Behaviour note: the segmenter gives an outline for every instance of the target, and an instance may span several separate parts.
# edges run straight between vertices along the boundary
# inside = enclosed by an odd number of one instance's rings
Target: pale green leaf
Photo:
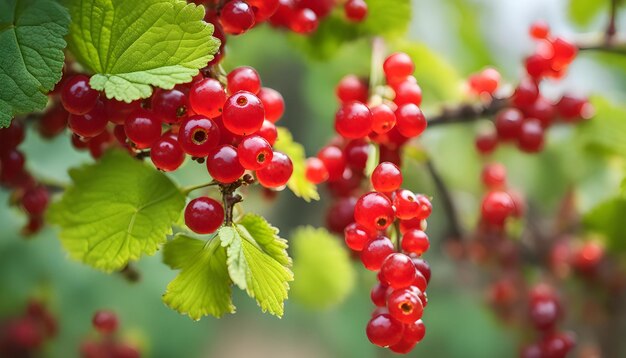
[[[576,126],[576,142],[587,149],[599,154],[618,155],[626,159],[626,141],[623,140],[626,138],[626,107],[616,105],[600,97],[592,97],[591,102],[595,109],[595,113],[594,117],[587,121]]]
[[[378,36],[385,35],[394,35],[396,36],[405,34],[408,28],[411,18],[411,0],[367,0],[368,10],[368,16],[358,27],[362,33]]]
[[[63,37],[67,34],[70,18],[66,9],[54,0],[2,0],[0,6],[0,128],[8,127],[13,116],[42,109],[46,106],[48,99],[47,94],[61,78],[64,59],[63,49],[67,45]]]
[[[227,264],[229,275],[232,280],[240,289],[245,290],[247,287],[247,282],[246,278],[248,274],[247,269],[247,264],[241,248],[241,239],[238,232],[232,227],[228,226],[224,226],[217,232],[222,246],[227,248]]]
[[[278,139],[274,146],[275,150],[279,151],[289,156],[293,164],[293,173],[286,186],[297,196],[308,202],[320,199],[316,185],[307,180],[305,175],[306,169],[306,157],[304,147],[300,144],[294,141],[292,136],[288,129],[281,127],[277,127],[278,133]]]
[[[94,73],[90,82],[92,87],[106,92],[106,97],[128,102],[151,96],[153,86],[170,89],[177,84],[188,82],[211,60],[219,47],[219,41],[212,36],[213,26],[203,21],[204,8],[178,0],[146,0],[138,1],[116,0],[70,0],[70,12],[73,20],[70,30],[69,44],[73,53],[82,64]]]
[[[605,10],[608,12],[609,4],[611,0],[570,0],[569,9],[569,15],[573,22],[579,25],[587,25],[598,16],[598,14]]]
[[[254,241],[269,255],[284,266],[291,266],[291,260],[287,253],[288,241],[279,236],[279,229],[271,225],[261,216],[254,214],[247,214],[237,223],[244,227]]]
[[[620,196],[599,204],[583,216],[583,222],[587,230],[604,236],[607,248],[614,252],[618,252],[622,254],[626,253],[626,228],[623,224],[623,221],[626,216],[626,198]]]
[[[97,163],[69,171],[74,184],[64,194],[61,199],[50,207],[48,214],[49,221],[61,227],[59,236],[62,244],[71,257],[101,270],[109,272],[123,268],[129,261],[139,259],[142,254],[152,255],[172,232],[172,226],[180,216],[186,200],[182,193],[166,175],[120,151],[110,151]]]
[[[317,309],[325,309],[340,304],[352,291],[354,287],[356,276],[349,253],[342,241],[322,228],[316,229],[312,227],[300,227],[291,236],[291,243],[293,248],[294,262],[293,270],[295,279],[291,286],[292,298],[297,302],[305,306]]]
[[[173,281],[168,284],[163,300],[168,306],[182,314],[186,314],[192,319],[197,320],[206,315],[212,315],[218,318],[227,313],[235,313],[235,307],[232,303],[231,281],[228,274],[225,248],[220,245],[219,239],[215,238],[208,242],[183,236],[177,236],[174,240],[165,245],[164,252],[164,259],[167,264],[181,269],[180,273]]]

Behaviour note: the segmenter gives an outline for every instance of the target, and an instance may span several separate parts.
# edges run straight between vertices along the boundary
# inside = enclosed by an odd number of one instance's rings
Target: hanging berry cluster
[[[25,311],[21,316],[0,320],[0,356],[5,357],[30,357],[39,356],[47,341],[55,337],[58,331],[57,320],[41,302],[33,300],[28,303]]]
[[[0,185],[13,191],[11,201],[20,207],[28,216],[28,221],[23,229],[23,233],[27,235],[38,232],[42,228],[44,220],[43,217],[50,200],[50,194],[47,188],[39,183],[28,171],[25,165],[26,157],[18,148],[25,138],[25,131],[22,123],[16,120],[9,127],[0,129]]]
[[[117,316],[114,312],[102,310],[95,313],[92,319],[92,324],[100,337],[84,339],[79,349],[81,358],[97,358],[101,357],[114,358],[139,358],[141,355],[138,349],[130,344],[121,340],[116,334],[117,333],[119,324]]]
[[[594,111],[588,99],[567,94],[556,100],[552,100],[542,94],[540,84],[548,79],[558,80],[564,77],[570,64],[574,61],[578,52],[576,45],[560,37],[552,37],[547,25],[541,22],[537,22],[531,26],[530,35],[538,42],[535,53],[527,58],[525,66],[528,77],[522,79],[507,102],[507,106],[495,115],[493,128],[478,135],[476,139],[476,148],[482,154],[489,154],[493,152],[499,143],[514,143],[521,150],[528,153],[540,152],[544,148],[546,131],[554,124],[559,122],[574,123],[591,118]],[[499,87],[500,75],[495,69],[490,68],[470,77],[468,84],[471,91],[475,93],[489,98],[495,94]]]
[[[503,230],[507,219],[512,218],[519,218],[524,215],[525,207],[525,201],[517,191],[507,189],[507,173],[506,169],[502,164],[496,163],[489,163],[483,169],[481,179],[483,184],[489,191],[482,200],[481,211],[482,224],[488,226],[492,229]]]

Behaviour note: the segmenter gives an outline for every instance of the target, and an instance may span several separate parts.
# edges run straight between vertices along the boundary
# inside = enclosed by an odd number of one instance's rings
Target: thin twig
[[[446,239],[458,241],[462,240],[463,232],[453,200],[452,196],[448,188],[440,174],[436,169],[430,157],[426,162],[426,166],[430,174],[437,189],[439,197],[442,201],[443,207],[449,222],[449,232]]]
[[[428,126],[431,127],[445,124],[464,123],[475,121],[475,120],[494,115],[499,111],[507,106],[509,102],[508,98],[494,98],[492,101],[486,104],[472,104],[464,103],[455,107],[444,107],[442,111],[439,115],[429,117]]]
[[[611,0],[610,9],[609,21],[607,27],[605,35],[606,37],[606,43],[610,43],[613,38],[616,34],[617,33],[616,24],[617,15],[618,7],[620,0]]]

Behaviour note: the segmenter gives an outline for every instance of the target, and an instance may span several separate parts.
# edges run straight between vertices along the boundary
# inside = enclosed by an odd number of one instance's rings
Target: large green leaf
[[[70,20],[69,15],[66,9],[53,0],[2,0],[0,4],[0,79],[0,128],[9,126],[11,120],[14,115],[30,112],[45,108],[48,99],[46,95],[60,79],[64,58],[63,48],[67,45],[63,38],[67,33]]]
[[[79,61],[95,74],[90,81],[92,87],[106,92],[107,97],[127,102],[151,96],[153,86],[169,89],[180,83],[189,82],[195,74],[212,59],[219,46],[219,41],[212,36],[213,26],[203,21],[204,8],[178,0],[146,0],[138,1],[116,0],[69,0],[71,13],[73,20],[70,30],[69,44],[72,51]]]
[[[292,161],[293,165],[293,173],[286,186],[297,196],[308,202],[320,199],[316,185],[307,180],[305,175],[306,169],[306,157],[304,147],[300,144],[294,141],[292,136],[288,129],[282,127],[278,127],[278,139],[275,144],[275,149],[288,155]]]
[[[177,187],[162,173],[122,152],[113,151],[106,154],[98,163],[71,170],[70,174],[74,184],[64,193],[61,200],[51,206],[48,215],[50,222],[61,227],[60,238],[61,242],[71,257],[106,272],[122,269],[129,261],[139,259],[142,254],[152,255],[172,232],[172,226],[180,216],[186,199]]]
[[[570,4],[568,13],[570,17],[576,24],[581,25],[588,25],[601,11],[606,10],[608,11],[609,3],[612,0],[570,0]]]
[[[180,273],[173,281],[168,284],[163,300],[169,307],[196,320],[208,314],[219,317],[227,313],[235,313],[235,307],[232,303],[231,281],[228,272],[226,261],[226,249],[221,246],[218,238],[214,238],[208,242],[183,236],[178,236],[173,240],[167,243],[164,249],[164,261],[174,269],[181,269]]]
[[[591,102],[595,109],[596,113],[594,117],[588,121],[577,125],[576,130],[576,142],[594,152],[602,154],[617,155],[626,158],[626,127],[626,107],[616,105],[601,97],[592,97]]]
[[[294,259],[294,265],[293,269],[295,279],[292,285],[292,297],[296,302],[312,308],[325,309],[340,304],[354,288],[356,275],[348,251],[340,239],[334,236],[323,228],[301,227],[296,230],[291,237]]]
[[[362,23],[357,26],[362,33],[378,36],[383,35],[390,35],[401,36],[407,31],[411,18],[411,0],[367,0],[368,10],[368,16]]]
[[[603,235],[606,241],[607,248],[612,251],[622,253],[626,253],[626,228],[623,224],[623,221],[626,216],[626,198],[620,196],[601,203],[585,215],[583,221],[587,229],[593,232]]]

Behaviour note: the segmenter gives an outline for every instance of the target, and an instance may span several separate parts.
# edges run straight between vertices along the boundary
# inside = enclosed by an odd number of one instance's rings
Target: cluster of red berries
[[[94,339],[95,338],[86,339],[79,347],[81,358],[137,358],[141,357],[139,350],[128,343],[121,340],[115,334],[118,329],[118,319],[116,314],[110,311],[102,310],[95,313],[92,319],[92,324],[101,337]]]
[[[199,75],[190,83],[178,86],[171,90],[157,89],[148,101],[128,103],[100,99],[100,93],[89,86],[89,77],[82,75],[76,75],[66,80],[61,91],[61,103],[70,114],[68,122],[69,127],[82,142],[90,143],[103,136],[110,136],[108,127],[115,126],[112,131],[119,143],[135,154],[148,153],[154,165],[162,171],[175,171],[182,165],[187,155],[199,162],[205,162],[209,174],[215,181],[225,185],[234,183],[242,178],[247,171],[255,172],[258,182],[266,188],[275,189],[285,185],[293,173],[293,165],[288,155],[272,150],[278,134],[274,123],[284,114],[284,101],[280,93],[272,89],[262,87],[259,75],[252,67],[239,67],[227,74],[225,87],[219,80]],[[213,232],[220,225],[214,219],[224,218],[222,205],[208,198],[201,198],[191,203],[186,210],[187,223],[192,230],[199,233]]]
[[[555,242],[551,249],[549,259],[549,265],[556,277],[563,278],[567,277],[572,272],[584,279],[599,282],[611,283],[611,281],[615,281],[612,276],[611,267],[606,267],[607,255],[605,251],[605,247],[598,241],[592,240],[579,243],[574,242],[572,237],[566,236]]]
[[[29,219],[23,230],[23,234],[30,234],[38,232],[43,226],[44,221],[43,217],[50,200],[50,194],[47,188],[39,183],[28,171],[25,165],[25,156],[18,148],[25,138],[25,130],[22,123],[18,120],[14,120],[9,127],[0,129],[0,186],[13,190],[12,202],[20,206],[23,211],[27,214]]]
[[[47,341],[56,336],[58,329],[56,320],[48,310],[41,302],[32,300],[28,304],[25,313],[19,317],[0,320],[0,356],[9,358],[32,357],[37,356]]]
[[[558,330],[557,323],[562,317],[563,313],[562,305],[556,292],[549,285],[541,284],[532,288],[529,293],[528,302],[528,314],[531,323],[539,335],[539,341],[523,348],[520,354],[521,358],[565,358],[575,345],[575,335],[571,332],[562,332]]]
[[[375,345],[386,347],[397,353],[408,353],[425,336],[425,327],[421,319],[427,301],[426,290],[431,274],[429,264],[420,257],[429,249],[430,243],[425,231],[426,221],[432,210],[431,203],[426,197],[401,188],[403,178],[399,168],[393,163],[383,162],[376,167],[371,176],[371,183],[374,190],[361,196],[356,203],[354,211],[354,221],[345,228],[344,235],[346,246],[358,253],[365,268],[372,271],[378,271],[378,282],[371,291],[371,300],[377,307],[366,328],[368,339]],[[396,247],[390,238],[395,235]],[[396,220],[398,225],[392,226]]]
[[[575,123],[592,117],[594,110],[588,99],[567,94],[554,101],[542,95],[540,87],[541,80],[550,79],[560,79],[565,75],[568,67],[577,56],[577,46],[561,38],[550,38],[548,26],[542,23],[534,23],[531,28],[531,35],[540,42],[535,53],[526,60],[526,67],[529,77],[523,78],[509,99],[508,106],[495,116],[494,125],[490,130],[480,133],[476,139],[477,150],[482,154],[489,154],[495,150],[499,142],[506,143],[515,143],[519,149],[525,152],[532,153],[541,151],[544,146],[546,130],[558,121],[569,123]],[[469,77],[468,84],[472,92],[491,98],[499,88],[500,80],[500,75],[495,69],[489,68]]]
[[[489,191],[482,200],[481,213],[482,223],[487,225],[491,228],[500,229],[504,228],[507,219],[522,217],[525,211],[525,202],[521,195],[517,192],[507,188],[507,174],[506,167],[499,163],[489,163],[484,166],[481,176],[482,183]]]

